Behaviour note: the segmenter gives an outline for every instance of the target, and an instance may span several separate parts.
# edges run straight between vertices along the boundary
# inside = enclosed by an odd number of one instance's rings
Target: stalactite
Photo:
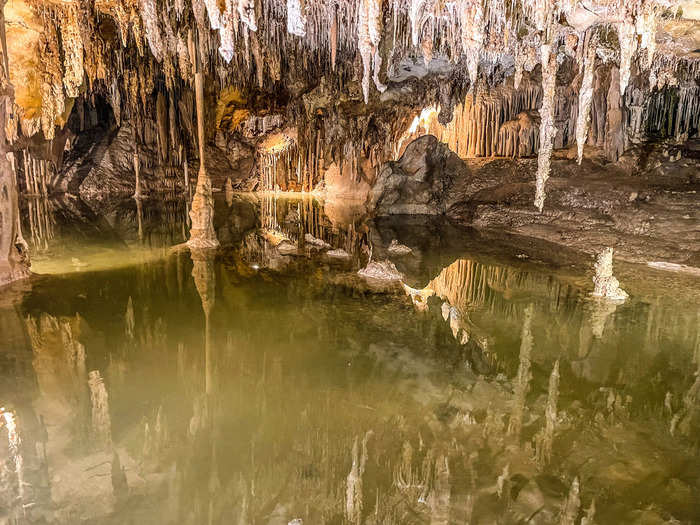
[[[597,44],[597,36],[594,34],[589,37],[586,48],[584,51],[584,59],[582,84],[579,91],[579,98],[578,113],[576,125],[577,159],[579,166],[582,161],[584,146],[586,142],[587,138],[590,121],[590,108],[593,96],[593,77],[595,62],[595,56]]]
[[[554,137],[556,133],[556,128],[554,124],[554,101],[556,82],[556,74],[557,64],[556,55],[552,53],[552,44],[542,44],[541,49],[542,77],[542,88],[543,92],[542,105],[540,109],[540,115],[541,119],[539,131],[540,133],[538,159],[538,168],[536,176],[536,188],[534,205],[541,213],[546,196],[545,191],[545,185],[549,177],[552,150]]]
[[[164,43],[159,24],[159,12],[156,4],[156,0],[141,0],[141,16],[144,24],[146,40],[153,55],[158,62],[162,62],[164,57]]]
[[[331,67],[332,71],[336,71],[336,64],[338,41],[338,26],[337,11],[335,7],[333,7],[330,14],[331,20],[329,32],[329,42],[331,58]]]
[[[477,80],[480,57],[486,35],[485,34],[485,23],[482,2],[479,0],[462,0],[459,4],[461,28],[461,35],[462,49],[467,58],[469,77],[471,82],[470,91],[475,87]]]
[[[141,23],[141,17],[139,16],[134,8],[131,8],[130,19],[132,31],[137,48],[138,54],[140,57],[144,57],[143,34],[143,29]]]
[[[205,5],[208,16],[210,29],[216,31],[220,29],[221,25],[221,12],[219,8],[217,0],[203,0]]]
[[[303,8],[300,0],[286,0],[287,14],[287,31],[291,34],[301,37],[306,36],[306,16],[303,12]]]
[[[63,72],[61,64],[58,36],[54,24],[45,19],[44,28],[39,43],[39,51],[41,58],[41,68],[42,72],[41,79],[41,96],[42,100],[41,109],[41,127],[46,140],[54,139],[56,121],[63,114],[65,107],[63,85]]]
[[[627,86],[629,82],[632,59],[636,50],[637,42],[637,37],[635,31],[635,27],[633,23],[628,21],[624,21],[617,25],[618,30],[620,49],[619,87],[620,91],[620,98],[624,97]]]
[[[80,87],[83,83],[84,70],[83,67],[83,45],[77,18],[76,7],[70,7],[65,18],[60,26],[61,30],[61,37],[64,59],[64,84],[67,96],[74,98],[78,96]]]
[[[238,22],[237,18],[238,14],[234,0],[226,0],[225,5],[225,9],[221,19],[221,26],[219,30],[220,40],[219,52],[226,62],[230,63],[234,55],[235,47],[235,36],[236,26]]]
[[[254,0],[237,0],[238,4],[238,13],[240,17],[241,22],[251,31],[257,31],[257,14],[255,11],[255,4]]]

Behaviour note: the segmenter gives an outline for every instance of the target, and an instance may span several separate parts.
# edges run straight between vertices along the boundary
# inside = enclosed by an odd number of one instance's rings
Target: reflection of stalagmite
[[[532,376],[530,371],[531,363],[530,359],[533,342],[531,327],[533,312],[533,305],[531,304],[526,308],[521,335],[521,340],[519,360],[520,360],[517,376],[515,382],[514,393],[513,408],[509,422],[508,433],[517,437],[521,434],[523,414],[530,381]]]
[[[590,302],[590,315],[591,331],[594,337],[601,338],[603,335],[604,329],[607,321],[610,316],[615,313],[618,305],[612,301],[594,301],[596,300]]]
[[[360,524],[362,520],[363,498],[362,500],[363,479],[367,458],[367,442],[374,432],[368,431],[365,435],[362,441],[362,450],[360,455],[359,446],[359,438],[356,436],[352,450],[352,466],[350,472],[347,477],[346,494],[346,517],[351,524]]]
[[[559,361],[557,360],[550,375],[549,382],[547,402],[545,409],[545,426],[535,437],[535,459],[540,466],[545,466],[549,461],[551,457],[553,440],[557,419],[557,408],[559,393]]]
[[[90,391],[92,407],[92,428],[93,438],[96,444],[106,449],[111,448],[111,421],[109,411],[108,394],[103,380],[99,371],[94,370],[89,373],[88,383]]]
[[[624,301],[629,295],[619,287],[619,282],[613,275],[613,248],[608,247],[598,254],[594,268],[595,274],[593,278],[594,286],[593,296],[607,299],[615,301]]]

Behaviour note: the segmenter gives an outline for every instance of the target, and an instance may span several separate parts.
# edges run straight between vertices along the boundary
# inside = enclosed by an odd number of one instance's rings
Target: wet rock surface
[[[498,228],[547,240],[589,253],[594,253],[606,246],[613,246],[620,257],[639,262],[657,259],[693,265],[700,265],[700,217],[698,213],[700,198],[700,170],[696,159],[686,157],[675,161],[667,155],[662,161],[648,161],[661,154],[632,152],[617,165],[586,158],[580,167],[564,159],[553,161],[552,176],[548,184],[548,204],[541,214],[532,206],[534,161],[522,159],[517,161],[494,160],[470,163],[472,177],[455,185],[456,202],[448,211],[448,215],[461,223],[481,228]]]

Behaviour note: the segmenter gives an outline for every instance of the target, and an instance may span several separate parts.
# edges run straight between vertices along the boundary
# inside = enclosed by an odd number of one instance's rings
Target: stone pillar
[[[4,0],[0,0],[0,38],[2,45],[2,63],[0,67],[0,286],[28,276],[30,263],[27,245],[21,233],[15,172],[14,168],[13,155],[6,132],[7,112],[13,101],[13,89],[10,83],[5,32],[4,7]]]
[[[204,94],[202,65],[198,54],[194,52],[195,60],[195,87],[197,122],[200,164],[195,192],[189,214],[191,219],[190,239],[187,243],[190,248],[217,248],[219,244],[213,224],[214,205],[211,182],[205,167],[205,150],[204,145],[205,141],[204,124]]]

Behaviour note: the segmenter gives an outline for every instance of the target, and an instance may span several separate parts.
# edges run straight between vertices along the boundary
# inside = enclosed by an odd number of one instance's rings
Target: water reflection
[[[217,251],[167,250],[165,245],[182,243],[185,207],[176,208],[169,225],[150,220],[155,214],[144,201],[140,241],[136,204],[104,234],[74,243],[90,264],[122,242],[121,253],[162,242],[157,256],[95,271],[65,272],[39,279],[20,301],[0,307],[3,350],[0,354],[0,481],[1,521],[64,523],[84,521],[124,523],[397,523],[638,523],[698,520],[700,358],[698,280],[621,267],[619,276],[632,298],[616,308],[589,298],[589,276],[578,268],[544,266],[532,245],[504,248],[493,239],[460,232],[440,222],[332,221],[314,200],[253,199],[232,195],[217,201],[217,236],[224,246]],[[418,309],[403,293],[369,291],[355,275],[370,255],[391,258],[404,274],[407,287],[431,291]],[[411,254],[390,255],[392,240],[411,247]],[[352,257],[341,262],[325,255],[331,249],[345,249]],[[49,244],[50,253],[69,249]],[[69,227],[56,219],[57,233]]]

